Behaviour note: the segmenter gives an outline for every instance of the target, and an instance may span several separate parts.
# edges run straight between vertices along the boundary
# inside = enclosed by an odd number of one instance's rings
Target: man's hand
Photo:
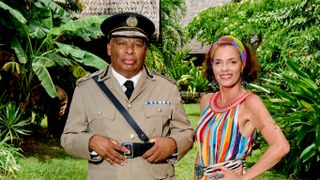
[[[154,137],[150,139],[150,142],[155,142],[155,145],[150,149],[146,152],[143,154],[145,155],[141,156],[151,163],[156,163],[165,160],[169,157],[176,151],[177,147],[175,140],[169,137]]]
[[[102,136],[100,135],[94,135],[89,141],[89,149],[92,150],[93,150],[97,153],[112,165],[116,163],[117,164],[122,165],[126,162],[126,158],[124,156],[117,152],[118,151],[120,151],[125,153],[129,153],[131,152],[127,149],[123,147],[115,140],[111,138]]]

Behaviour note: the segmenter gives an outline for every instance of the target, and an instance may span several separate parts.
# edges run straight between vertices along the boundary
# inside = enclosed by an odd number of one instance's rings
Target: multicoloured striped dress
[[[240,104],[253,93],[247,92],[240,97],[229,106],[221,107],[217,104],[217,100],[220,95],[220,92],[216,92],[210,100],[208,105],[203,109],[199,123],[196,128],[196,141],[198,149],[200,160],[200,166],[209,166],[214,164],[232,160],[245,159],[251,152],[252,147],[254,138],[256,133],[254,133],[249,137],[244,137],[240,132],[238,121],[238,112]],[[203,177],[202,179],[207,179],[207,177]]]

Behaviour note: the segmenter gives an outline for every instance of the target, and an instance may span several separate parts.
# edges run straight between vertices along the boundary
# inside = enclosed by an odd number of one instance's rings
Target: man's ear
[[[147,46],[144,54],[144,60],[146,60],[148,53],[148,49]]]
[[[111,56],[111,44],[109,42],[106,47],[107,48],[107,52],[108,56]]]

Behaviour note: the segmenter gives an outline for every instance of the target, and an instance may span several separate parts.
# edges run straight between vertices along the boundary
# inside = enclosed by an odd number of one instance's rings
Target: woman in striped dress
[[[260,67],[253,52],[237,38],[230,36],[224,36],[211,46],[206,59],[206,74],[208,79],[219,86],[219,91],[214,93],[210,93],[202,97],[200,102],[201,116],[199,123],[196,129],[196,141],[198,150],[195,169],[195,179],[200,179],[204,180],[221,178],[222,179],[253,179],[274,166],[284,156],[289,152],[290,147],[280,128],[273,119],[261,100],[257,95],[247,91],[243,88],[243,82],[251,82],[256,80]],[[257,131],[261,134],[268,144],[268,148],[256,163],[250,169],[246,171],[245,158],[250,155]]]

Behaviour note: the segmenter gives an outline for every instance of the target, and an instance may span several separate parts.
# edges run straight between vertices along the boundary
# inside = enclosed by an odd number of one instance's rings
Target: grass
[[[17,172],[15,176],[9,177],[0,177],[1,180],[18,180],[22,179],[27,180],[63,180],[67,179],[78,180],[85,180],[87,177],[87,161],[73,157],[67,155],[59,145],[57,141],[42,143],[38,144],[35,142],[28,144],[30,152],[26,153],[24,158],[20,159],[19,162],[21,166],[21,170]],[[196,146],[194,145],[192,150],[186,154],[184,158],[176,164],[176,174],[178,180],[193,180],[193,169],[195,160],[196,150]],[[199,120],[199,104],[187,104],[184,106],[188,114],[193,127],[197,127],[196,126]],[[261,180],[283,180],[288,178],[280,174],[270,171],[268,171],[256,179]],[[259,150],[254,150],[252,157],[248,158],[247,162],[249,165],[254,163],[263,152]]]

